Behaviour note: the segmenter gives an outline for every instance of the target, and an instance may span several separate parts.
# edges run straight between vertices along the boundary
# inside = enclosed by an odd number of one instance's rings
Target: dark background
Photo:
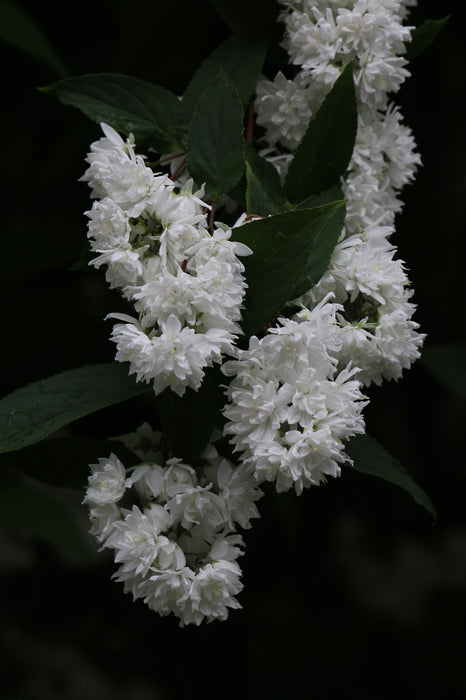
[[[0,531],[0,563],[3,607],[0,630],[0,685],[6,698],[17,700],[87,700],[210,697],[293,697],[302,682],[305,696],[335,698],[350,692],[365,700],[438,695],[452,699],[466,697],[466,540],[464,438],[464,404],[419,362],[398,382],[371,389],[366,419],[369,432],[397,457],[429,494],[439,511],[437,524],[403,492],[390,485],[346,470],[341,478],[302,495],[268,493],[260,504],[262,517],[245,536],[243,610],[233,612],[227,622],[181,629],[173,618],[161,618],[123,594],[120,585],[110,581],[113,565],[106,553],[77,557],[17,527]],[[108,340],[110,327],[102,319],[117,303],[99,271],[69,272],[86,244],[86,219],[81,213],[90,207],[87,187],[79,181],[90,142],[99,137],[99,128],[75,110],[34,89],[57,79],[50,70],[6,43],[2,47],[2,235],[2,394],[61,370],[113,360],[114,346]],[[414,23],[453,14],[438,42],[412,63],[412,76],[396,98],[416,136],[424,165],[414,185],[404,191],[406,207],[397,224],[396,242],[416,291],[417,319],[428,336],[426,346],[464,340],[464,203],[466,195],[465,154],[465,12],[462,3],[422,1],[412,16]],[[61,5],[45,0],[39,4],[24,1],[16,3],[31,13],[60,54],[72,75],[103,71],[127,73],[181,93],[201,60],[230,32],[208,2],[90,1]],[[134,429],[147,415],[135,400],[78,422],[70,431],[76,435],[104,437]],[[77,516],[86,527],[83,507]]]

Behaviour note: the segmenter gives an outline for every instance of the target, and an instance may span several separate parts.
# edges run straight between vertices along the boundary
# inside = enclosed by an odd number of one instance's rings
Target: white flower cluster
[[[266,128],[266,141],[272,145],[279,144],[292,151],[299,144],[311,116],[315,114],[345,65],[353,60],[356,90],[360,104],[372,110],[384,110],[387,106],[389,93],[396,92],[409,73],[406,69],[407,60],[401,56],[405,51],[405,44],[410,41],[410,27],[403,25],[405,3],[395,0],[280,0],[285,9],[282,16],[286,29],[283,45],[289,53],[291,63],[299,67],[297,75],[290,81],[280,71],[273,81],[263,80],[258,83],[256,106],[258,123]]]
[[[92,250],[98,254],[91,263],[96,267],[107,265],[106,278],[112,288],[119,288],[126,299],[133,303],[137,317],[113,314],[121,323],[115,325],[111,336],[117,346],[116,360],[130,362],[130,373],[135,373],[138,381],[152,381],[156,395],[168,387],[181,396],[187,386],[198,390],[204,375],[204,368],[221,361],[222,355],[231,351],[240,329],[241,305],[245,291],[244,268],[238,256],[251,254],[247,246],[230,241],[231,229],[219,223],[212,233],[208,230],[206,206],[201,199],[202,192],[192,193],[192,180],[181,188],[167,175],[154,173],[135,152],[133,140],[124,141],[112,128],[103,124],[104,137],[92,144],[87,160],[90,165],[82,179],[88,182],[92,190],[91,196],[98,199],[87,214],[90,219],[88,233]]]
[[[280,324],[261,340],[252,336],[248,351],[239,352],[239,358],[225,363],[222,368],[225,374],[234,376],[228,388],[229,403],[224,412],[228,420],[224,432],[231,434],[235,449],[243,451],[242,463],[255,474],[257,481],[276,480],[276,489],[281,492],[293,486],[298,494],[305,488],[323,482],[326,476],[338,476],[340,472],[339,464],[348,459],[342,442],[355,434],[364,432],[364,423],[361,412],[366,403],[355,375],[359,368],[352,368],[350,362],[344,369],[338,369],[337,353],[341,350],[341,335],[335,321],[336,306],[325,299],[311,311],[304,310],[296,316],[296,320],[279,319]]]
[[[163,615],[174,614],[182,624],[199,624],[204,620],[226,619],[229,609],[241,607],[235,597],[242,589],[241,570],[236,560],[242,553],[243,539],[235,530],[236,526],[250,528],[250,519],[259,516],[255,502],[263,495],[253,478],[243,466],[235,469],[230,462],[220,456],[212,443],[202,454],[198,470],[176,458],[163,459],[160,434],[143,425],[137,434],[128,437],[127,441],[142,460],[142,464],[127,470],[114,453],[93,465],[84,502],[88,504],[92,526],[91,531],[104,548],[113,549],[115,562],[120,565],[114,577],[124,583],[125,592],[131,592],[134,599],[141,599],[153,610]]]
[[[411,320],[415,307],[409,300],[412,294],[402,261],[394,259],[395,248],[390,243],[395,214],[402,207],[398,195],[402,187],[411,180],[420,161],[410,130],[403,125],[399,109],[388,103],[388,93],[397,90],[407,75],[406,60],[400,57],[411,31],[401,23],[409,3],[393,0],[282,0],[286,33],[284,45],[299,71],[292,81],[279,72],[274,81],[263,80],[258,84],[256,104],[258,122],[265,127],[266,149],[262,152],[283,174],[308,124],[345,65],[353,59],[358,108],[358,129],[355,147],[343,186],[347,207],[344,233],[333,254],[329,268],[318,284],[292,303],[305,308],[273,329],[262,340],[252,337],[248,350],[240,352],[237,360],[226,363],[221,370],[234,377],[228,390],[229,404],[224,411],[228,421],[225,429],[245,463],[259,481],[276,479],[278,491],[294,486],[297,492],[341,471],[339,466],[346,458],[343,441],[364,430],[360,384],[381,383],[383,379],[398,379],[418,356],[424,336],[417,332],[418,324]]]
[[[413,179],[420,160],[411,131],[404,125],[399,109],[389,102],[389,93],[396,91],[407,76],[406,60],[401,57],[410,38],[410,28],[402,24],[414,0],[336,0],[316,2],[305,0],[282,0],[285,10],[282,16],[286,29],[285,43],[291,62],[300,67],[294,81],[286,81],[281,74],[273,81],[263,81],[259,84],[257,104],[258,120],[266,127],[267,157],[280,168],[285,167],[293,155],[273,152],[275,143],[294,151],[305,131],[309,117],[315,113],[346,63],[353,59],[356,91],[358,100],[358,130],[353,154],[342,186],[346,202],[345,229],[341,240],[335,249],[327,272],[316,286],[298,301],[311,308],[331,291],[335,294],[335,302],[343,305],[336,318],[343,331],[343,343],[339,358],[343,365],[350,360],[361,370],[358,377],[365,385],[385,379],[398,379],[419,355],[424,336],[417,332],[418,324],[411,319],[416,307],[409,301],[412,295],[402,261],[394,259],[395,248],[388,240],[394,231],[394,218],[403,206],[399,196],[402,188]],[[278,118],[290,109],[295,109],[294,118]],[[294,130],[290,139],[291,124]]]

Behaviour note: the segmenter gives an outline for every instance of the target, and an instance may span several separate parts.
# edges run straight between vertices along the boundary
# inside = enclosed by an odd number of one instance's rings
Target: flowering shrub
[[[416,29],[408,24],[410,0],[280,0],[278,15],[287,62],[271,79],[262,73],[268,50],[264,37],[238,33],[228,39],[201,65],[181,98],[163,88],[119,74],[98,74],[62,79],[45,90],[64,102],[75,106],[100,125],[104,135],[91,144],[82,180],[88,183],[93,204],[86,213],[92,266],[104,269],[108,285],[119,292],[129,313],[109,311],[117,364],[72,370],[21,390],[3,400],[2,409],[11,416],[1,449],[13,450],[38,441],[81,416],[150,390],[160,416],[157,427],[146,423],[133,433],[113,438],[108,454],[94,457],[85,497],[93,534],[103,549],[111,549],[124,589],[162,615],[173,613],[183,625],[226,618],[242,587],[238,557],[244,553],[241,530],[251,527],[264,481],[274,482],[278,492],[293,488],[298,494],[349,467],[398,483],[433,514],[431,500],[384,449],[365,433],[363,410],[368,402],[365,387],[400,377],[420,355],[424,337],[413,317],[415,307],[405,266],[391,240],[404,186],[412,181],[421,162],[412,133],[392,99],[409,74],[407,59],[431,40],[440,27],[434,23]],[[43,408],[32,417],[25,406],[34,398]]]

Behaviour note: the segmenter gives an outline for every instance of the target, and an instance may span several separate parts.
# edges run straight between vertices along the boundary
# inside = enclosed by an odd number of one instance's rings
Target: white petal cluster
[[[153,610],[163,615],[173,613],[183,624],[200,624],[203,620],[226,619],[229,609],[241,607],[235,597],[242,589],[241,570],[236,560],[242,554],[243,541],[235,527],[249,528],[251,519],[259,516],[255,502],[263,495],[253,476],[242,466],[236,468],[210,444],[201,457],[197,470],[174,457],[164,461],[161,436],[145,424],[137,433],[120,438],[143,459],[142,463],[127,470],[114,454],[92,466],[84,502],[88,505],[92,525],[91,531],[104,548],[112,550],[118,569],[114,576],[135,599],[141,599]]]
[[[92,263],[95,267],[106,266],[106,277],[110,287],[120,289],[124,297],[133,304],[136,316],[117,316],[121,322],[115,325],[111,336],[117,347],[116,360],[130,363],[130,372],[135,374],[138,381],[152,382],[156,394],[169,387],[181,396],[188,387],[199,389],[205,368],[221,361],[222,355],[231,352],[240,329],[241,307],[246,287],[243,275],[244,267],[239,258],[251,252],[247,247],[230,241],[231,229],[219,223],[213,232],[209,231],[205,203],[201,200],[202,192],[192,193],[192,180],[180,187],[167,175],[155,174],[136,153],[133,139],[124,140],[109,126],[102,125],[105,136],[93,144],[87,158],[89,166],[82,179],[90,183],[92,197],[97,198],[88,214],[89,220],[88,235],[92,250],[97,254]]]
[[[320,484],[328,476],[339,476],[341,463],[348,459],[344,451],[344,441],[353,435],[364,432],[364,423],[361,413],[366,403],[355,375],[359,370],[350,364],[339,370],[336,355],[341,349],[341,333],[334,316],[339,306],[325,300],[311,311],[304,310],[292,320],[282,319],[262,340],[252,337],[248,350],[240,351],[238,359],[223,364],[222,371],[233,378],[227,390],[229,402],[224,411],[227,421],[225,429],[236,449],[242,452],[242,462],[258,481],[275,480],[277,491],[288,490],[292,485],[299,494],[306,487]]]
[[[257,119],[266,130],[264,155],[272,162],[283,176],[311,116],[316,112],[344,66],[353,60],[358,109],[358,126],[355,146],[342,187],[346,201],[345,230],[333,253],[328,270],[318,284],[297,301],[311,309],[331,292],[335,295],[335,302],[343,305],[335,317],[343,333],[341,349],[336,355],[341,369],[349,362],[360,370],[357,378],[364,384],[381,383],[383,379],[398,379],[406,368],[419,356],[424,336],[418,332],[418,324],[411,319],[416,307],[411,301],[412,293],[403,262],[395,258],[395,248],[388,240],[394,231],[395,215],[403,209],[400,194],[403,187],[413,180],[420,162],[412,132],[404,123],[399,109],[389,102],[389,93],[396,92],[408,74],[403,56],[412,28],[402,24],[415,1],[383,0],[280,0],[284,10],[282,18],[286,28],[284,43],[292,63],[300,69],[292,80],[286,80],[281,73],[272,81],[261,81],[257,90]]]
[[[258,83],[256,105],[258,123],[265,127],[267,142],[274,146],[277,142],[287,148],[295,149],[304,133],[311,115],[315,114],[342,70],[350,61],[354,61],[354,75],[359,103],[373,110],[386,110],[389,93],[396,92],[409,74],[406,68],[405,46],[410,40],[410,27],[403,25],[406,3],[395,0],[312,0],[280,0],[285,9],[281,17],[285,25],[285,38],[283,44],[289,55],[291,63],[299,67],[299,71],[293,80],[287,80],[280,72],[273,81],[263,80]]]

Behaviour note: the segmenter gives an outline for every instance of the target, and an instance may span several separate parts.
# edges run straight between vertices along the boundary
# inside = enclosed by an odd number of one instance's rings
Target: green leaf
[[[204,61],[194,75],[186,89],[181,105],[181,121],[186,124],[191,121],[197,105],[207,86],[215,80],[220,70],[224,71],[229,80],[233,83],[244,106],[246,106],[256,86],[265,55],[266,47],[264,41],[257,37],[253,38],[234,36],[228,39],[215,49],[211,55]]]
[[[313,250],[320,233],[327,228],[345,203],[337,202],[319,208],[304,210],[295,210],[254,221],[233,229],[233,239],[249,246],[253,251],[253,255],[244,259],[248,287],[243,314],[242,328],[246,336],[262,330],[279,315],[286,302],[297,297],[296,288],[312,259]]]
[[[347,455],[353,460],[352,468],[361,473],[376,476],[398,486],[408,492],[417,504],[422,505],[433,517],[435,521],[437,517],[436,510],[429,497],[424,491],[412,478],[398,461],[394,458],[373,438],[367,435],[357,435],[350,440],[346,448]]]
[[[278,3],[273,0],[212,0],[214,6],[222,18],[234,33],[258,36],[262,34],[267,34],[276,28],[279,9]]]
[[[311,121],[290,165],[284,186],[284,191],[290,202],[297,203],[312,195],[317,194],[337,184],[347,167],[353,151],[357,128],[357,113],[352,62],[346,66],[317,113]]]
[[[294,294],[297,298],[310,290],[321,278],[328,268],[331,256],[336,245],[337,245],[345,220],[346,209],[343,203],[340,201],[333,204],[338,204],[338,206],[316,234],[312,248],[308,256],[302,273],[298,281],[294,290]]]
[[[2,483],[0,491],[0,526],[22,532],[46,541],[65,552],[77,555],[80,559],[89,560],[93,556],[92,540],[78,525],[76,510],[76,498],[71,498],[74,494],[64,493],[62,500],[54,489],[27,481],[17,480],[12,482]],[[83,494],[79,494],[80,502]]]
[[[208,195],[215,200],[228,191],[240,180],[244,167],[243,108],[235,86],[220,68],[215,79],[205,90],[198,104],[191,122],[187,146],[187,154],[188,170],[195,181],[199,184],[206,183]]]
[[[177,396],[173,391],[167,389],[156,397],[156,401],[163,433],[174,456],[179,457],[190,463],[196,460],[209,441],[219,416],[216,385],[212,376],[212,370],[207,370],[203,381],[198,391],[188,388],[182,397]]]
[[[79,108],[87,117],[98,123],[104,122],[125,135],[133,133],[137,141],[149,141],[159,152],[168,152],[174,148],[177,138],[176,129],[179,122],[180,102],[174,94],[164,88],[124,75],[108,73],[100,73],[64,79],[40,90],[53,95],[65,104]]]
[[[141,461],[120,442],[113,440],[108,440],[81,438],[52,438],[26,447],[22,449],[11,453],[7,453],[0,457],[0,465],[11,465],[26,475],[44,483],[74,489],[82,489],[86,483],[89,472],[89,464],[97,462],[99,457],[108,457],[113,451],[127,468],[135,465]]]
[[[460,397],[466,399],[466,342],[459,342],[442,345],[434,345],[428,346],[423,349],[420,361],[445,387]]]
[[[253,214],[261,216],[265,216],[282,212],[287,208],[287,204],[283,194],[279,174],[272,164],[257,154],[250,144],[246,144],[246,173],[247,187],[246,194],[248,214]]]
[[[344,195],[341,186],[335,185],[330,188],[318,194],[310,196],[298,204],[295,208],[304,209],[318,207],[335,201],[344,200]]]
[[[147,385],[138,385],[133,378],[128,376],[128,368],[118,363],[110,363],[82,367],[78,369],[65,371],[51,377],[33,383],[16,391],[0,400],[0,453],[17,450],[28,445],[38,442],[60,428],[84,416],[139,395],[151,391]]]
[[[16,47],[21,49],[51,68],[56,74],[63,76],[67,74],[67,70],[62,61],[40,28],[36,23],[33,18],[20,8],[5,0],[0,0],[0,38]]]
[[[411,32],[411,42],[407,45],[406,52],[404,57],[408,60],[411,60],[420,54],[433,43],[444,27],[450,18],[450,14],[438,20],[428,20]]]

